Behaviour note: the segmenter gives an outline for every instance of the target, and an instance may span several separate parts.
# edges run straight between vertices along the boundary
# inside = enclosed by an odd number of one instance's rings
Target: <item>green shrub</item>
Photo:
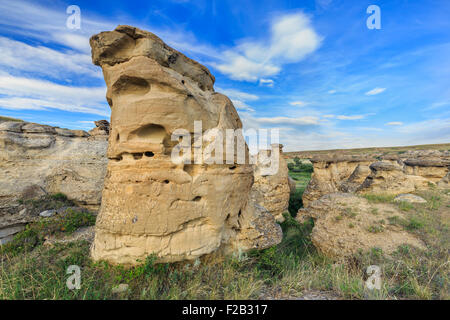
[[[30,251],[44,242],[46,236],[67,233],[69,234],[81,227],[94,225],[97,217],[88,212],[80,212],[69,209],[65,213],[49,218],[42,218],[39,220],[26,226],[25,230],[22,231],[15,235],[12,241],[0,247],[0,253],[4,253],[17,254]]]

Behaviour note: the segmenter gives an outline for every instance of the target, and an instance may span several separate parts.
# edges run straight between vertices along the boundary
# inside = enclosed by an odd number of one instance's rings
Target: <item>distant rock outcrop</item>
[[[190,137],[194,132],[194,121],[201,121],[204,140],[195,139],[185,145],[201,152],[216,139],[211,130],[239,129],[243,126],[234,107],[229,98],[213,90],[214,78],[208,69],[168,46],[154,34],[130,26],[119,26],[113,31],[94,35],[90,40],[93,62],[102,67],[107,88],[107,100],[112,109],[108,153],[109,162],[103,191],[102,206],[97,220],[92,255],[95,260],[106,260],[112,263],[134,264],[151,254],[156,254],[160,261],[177,261],[196,258],[216,251],[235,252],[252,248],[265,248],[281,241],[281,229],[267,210],[256,205],[248,198],[253,182],[253,169],[251,165],[238,163],[216,164],[207,163],[206,159],[198,159],[191,152],[183,153],[181,161],[176,164],[170,156],[178,141],[172,141],[171,137],[177,129],[184,129]],[[248,151],[245,144],[245,154],[248,159]]]
[[[48,193],[63,193],[79,205],[95,210],[99,208],[101,200],[101,192],[106,169],[106,160],[105,153],[107,146],[106,136],[90,136],[87,132],[79,130],[71,130],[26,122],[2,122],[0,126],[0,184],[0,210],[6,210],[19,199],[30,198]]]
[[[361,182],[366,178],[361,176],[368,172],[368,167],[375,159],[346,156],[340,156],[332,157],[322,156],[311,159],[313,166],[313,172],[311,179],[306,188],[302,198],[305,207],[325,194],[344,191],[345,192],[356,189],[359,185],[355,186],[360,180]]]
[[[415,151],[396,156],[390,155],[383,158],[375,159],[371,157],[341,156],[322,156],[311,159],[314,169],[311,179],[303,195],[303,203],[306,208],[313,201],[318,199],[324,195],[337,192],[355,193],[379,193],[397,195],[403,193],[408,193],[433,186],[444,187],[448,186],[448,177],[450,162],[450,158],[447,152],[434,151],[430,153],[425,151]]]
[[[105,135],[103,136],[108,136],[110,131],[110,125],[108,121],[106,120],[100,120],[98,121],[94,121],[96,128],[93,129],[89,131],[89,133],[91,136],[95,136],[100,135],[100,136]]]

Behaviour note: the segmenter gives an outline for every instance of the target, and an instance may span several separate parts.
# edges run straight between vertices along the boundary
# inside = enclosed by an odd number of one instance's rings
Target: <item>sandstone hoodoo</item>
[[[345,156],[335,156],[331,157],[325,156],[320,156],[311,159],[314,169],[311,179],[302,197],[304,206],[307,207],[311,202],[316,200],[326,194],[343,191],[347,192],[350,190],[354,191],[365,178],[370,171],[368,167],[374,160],[369,158]]]
[[[257,158],[254,175],[255,179],[252,189],[252,198],[259,204],[270,212],[279,223],[284,221],[283,213],[287,212],[289,204],[289,199],[291,191],[288,172],[287,164],[282,154],[282,144],[273,144],[271,150],[261,150]],[[279,150],[278,168],[274,174],[268,170],[262,170],[263,168],[267,168],[272,162],[267,159],[272,153]]]
[[[281,241],[281,229],[266,209],[255,204],[249,196],[253,181],[253,167],[249,164],[236,163],[236,159],[231,163],[211,163],[204,159],[194,158],[195,152],[182,153],[183,161],[176,163],[170,156],[180,141],[171,139],[179,128],[193,135],[195,121],[201,121],[203,138],[193,137],[191,150],[204,150],[215,141],[213,136],[207,134],[213,130],[238,129],[243,126],[234,107],[229,98],[213,90],[214,78],[208,69],[168,46],[154,34],[128,26],[119,26],[113,31],[94,35],[90,40],[93,62],[102,67],[107,88],[107,100],[111,108],[111,129],[109,137],[107,176],[104,185],[101,209],[97,220],[92,255],[95,260],[106,260],[112,263],[134,264],[151,254],[156,254],[160,261],[177,261],[196,258],[216,251],[231,252],[271,246]],[[249,151],[244,142],[246,159]]]

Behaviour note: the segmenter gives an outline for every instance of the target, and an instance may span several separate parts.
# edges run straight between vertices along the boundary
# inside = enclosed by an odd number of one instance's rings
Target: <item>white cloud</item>
[[[379,87],[375,88],[365,93],[367,95],[376,95],[381,93],[385,91],[387,89],[385,88],[377,88]]]
[[[3,70],[7,70],[17,72],[32,72],[37,73],[41,76],[48,76],[59,79],[65,79],[74,73],[81,75],[85,75],[97,78],[102,78],[102,74],[100,69],[92,64],[90,55],[79,53],[72,51],[58,51],[42,46],[32,46],[25,43],[13,40],[0,36],[0,66]]]
[[[236,99],[244,101],[254,101],[259,99],[258,95],[251,94],[237,90],[233,89],[225,89],[217,87],[216,91],[221,93],[227,96],[231,99]]]
[[[54,7],[42,5],[29,1],[17,1],[0,1],[0,19],[2,23],[0,30],[4,30],[4,34],[10,34],[12,33],[40,40],[47,43],[50,42],[57,43],[86,53],[90,52],[88,40],[91,35],[100,31],[113,29],[116,25],[99,19],[92,20],[82,6],[81,8],[81,29],[75,30],[71,30],[66,27],[66,20],[69,15],[65,12],[67,7],[59,5]]]
[[[357,120],[362,119],[366,116],[362,115],[357,115],[349,116],[343,115],[339,115],[335,117],[340,120]]]
[[[304,106],[308,105],[308,103],[303,101],[294,101],[289,103],[291,104],[289,105],[296,106]]]
[[[240,100],[231,99],[231,102],[232,100],[234,106],[238,109],[250,112],[254,112],[255,110],[244,102]]]
[[[278,74],[284,64],[297,62],[316,50],[320,46],[321,39],[311,26],[309,17],[302,13],[296,13],[282,16],[275,20],[272,24],[270,32],[270,39],[268,43],[261,41],[250,41],[244,42],[234,48],[225,51],[223,62],[214,64],[217,69],[231,78],[237,80],[255,81],[262,78]]]
[[[259,84],[263,86],[273,87],[274,85],[274,80],[270,79],[262,79],[262,78],[259,80]]]
[[[307,116],[303,117],[292,118],[288,117],[267,117],[255,118],[249,119],[253,122],[259,126],[268,125],[292,125],[296,126],[315,125],[319,125],[319,119],[318,117],[310,116]]]
[[[237,90],[233,89],[228,89],[216,88],[216,91],[228,96],[233,103],[234,106],[238,109],[251,112],[255,111],[252,107],[245,103],[245,102],[250,101],[254,101],[259,99],[258,95],[251,94]]]
[[[402,126],[403,124],[403,122],[399,122],[393,121],[395,122],[389,122],[385,124],[388,126]]]
[[[333,94],[337,92],[336,90],[329,90],[328,92],[329,94]]]
[[[106,87],[75,87],[56,84],[48,81],[3,75],[0,78],[0,95],[4,95],[0,99],[0,107],[5,109],[18,110],[30,109],[31,110],[45,110],[49,108],[73,112],[82,112],[107,116],[109,115],[109,108],[105,102]]]

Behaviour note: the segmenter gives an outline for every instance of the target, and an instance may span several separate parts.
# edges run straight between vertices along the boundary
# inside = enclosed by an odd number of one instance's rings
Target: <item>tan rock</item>
[[[296,219],[301,222],[311,216],[314,220],[314,226],[311,236],[312,241],[316,248],[324,254],[334,259],[339,260],[347,258],[361,250],[367,251],[373,248],[380,248],[384,253],[389,254],[396,250],[399,246],[405,244],[423,249],[425,249],[423,242],[413,235],[404,230],[400,225],[390,222],[405,218],[405,214],[399,211],[393,205],[379,204],[370,204],[366,199],[347,193],[333,193],[324,196],[310,204],[308,208],[300,209]]]
[[[96,126],[97,127],[89,131],[89,134],[92,136],[98,136],[96,135],[103,136],[108,136],[110,131],[110,125],[108,121],[106,120],[100,120],[94,122]]]
[[[418,159],[408,159],[404,161],[405,167],[404,172],[409,175],[414,175],[423,177],[435,183],[439,182],[449,171],[450,161],[445,159],[439,158],[422,158]]]
[[[311,160],[314,170],[310,180],[302,196],[304,206],[306,207],[313,201],[318,199],[325,194],[356,189],[355,188],[355,184],[362,179],[361,176],[368,170],[364,170],[373,160],[365,158],[345,156],[337,157],[338,156],[332,157],[323,156],[312,159]],[[340,186],[343,184],[342,190]]]
[[[103,180],[106,173],[106,155],[107,141],[105,137],[90,137],[88,133],[83,131],[63,129],[34,123],[22,122],[2,122],[0,126],[0,173],[0,207],[11,206],[18,198],[34,198],[46,193],[63,193],[78,204],[94,210],[98,209],[100,205]]]
[[[214,78],[206,68],[166,45],[152,33],[127,26],[118,26],[116,30],[95,35],[90,40],[93,62],[102,67],[107,88],[107,99],[112,109],[108,153],[109,159],[103,193],[101,210],[96,223],[96,233],[91,256],[96,260],[106,260],[112,263],[133,264],[151,254],[156,254],[160,261],[177,261],[196,258],[219,250],[226,252],[266,247],[278,243],[281,239],[281,231],[272,218],[262,214],[248,198],[253,181],[253,167],[249,164],[238,164],[235,157],[230,164],[210,164],[211,157],[199,158],[195,150],[202,152],[218,141],[212,130],[241,129],[242,124],[231,100],[213,90]],[[171,136],[179,129],[185,129],[188,135],[195,133],[194,121],[202,121],[203,141],[196,137],[186,145],[195,151],[183,153],[181,163],[175,163],[171,155],[180,141],[172,141]],[[248,150],[244,142],[245,155],[248,159]]]
[[[282,154],[282,145],[274,144],[272,146],[272,150],[262,150],[259,152],[254,174],[255,180],[252,189],[251,196],[258,204],[268,210],[275,218],[279,223],[284,221],[283,213],[287,212],[289,204],[289,200],[291,191],[289,183],[289,178],[287,164]],[[263,168],[267,168],[271,163],[269,160],[271,153],[278,151],[274,149],[279,149],[279,163],[277,172],[274,174],[268,174],[269,170],[263,170]]]
[[[424,189],[429,187],[429,184],[434,184],[429,180],[420,176],[404,174],[403,167],[397,164],[387,163],[389,162],[381,161],[380,162],[376,162],[370,165],[371,173],[357,190],[360,193],[387,194],[391,194],[395,195],[412,192],[418,189]]]

